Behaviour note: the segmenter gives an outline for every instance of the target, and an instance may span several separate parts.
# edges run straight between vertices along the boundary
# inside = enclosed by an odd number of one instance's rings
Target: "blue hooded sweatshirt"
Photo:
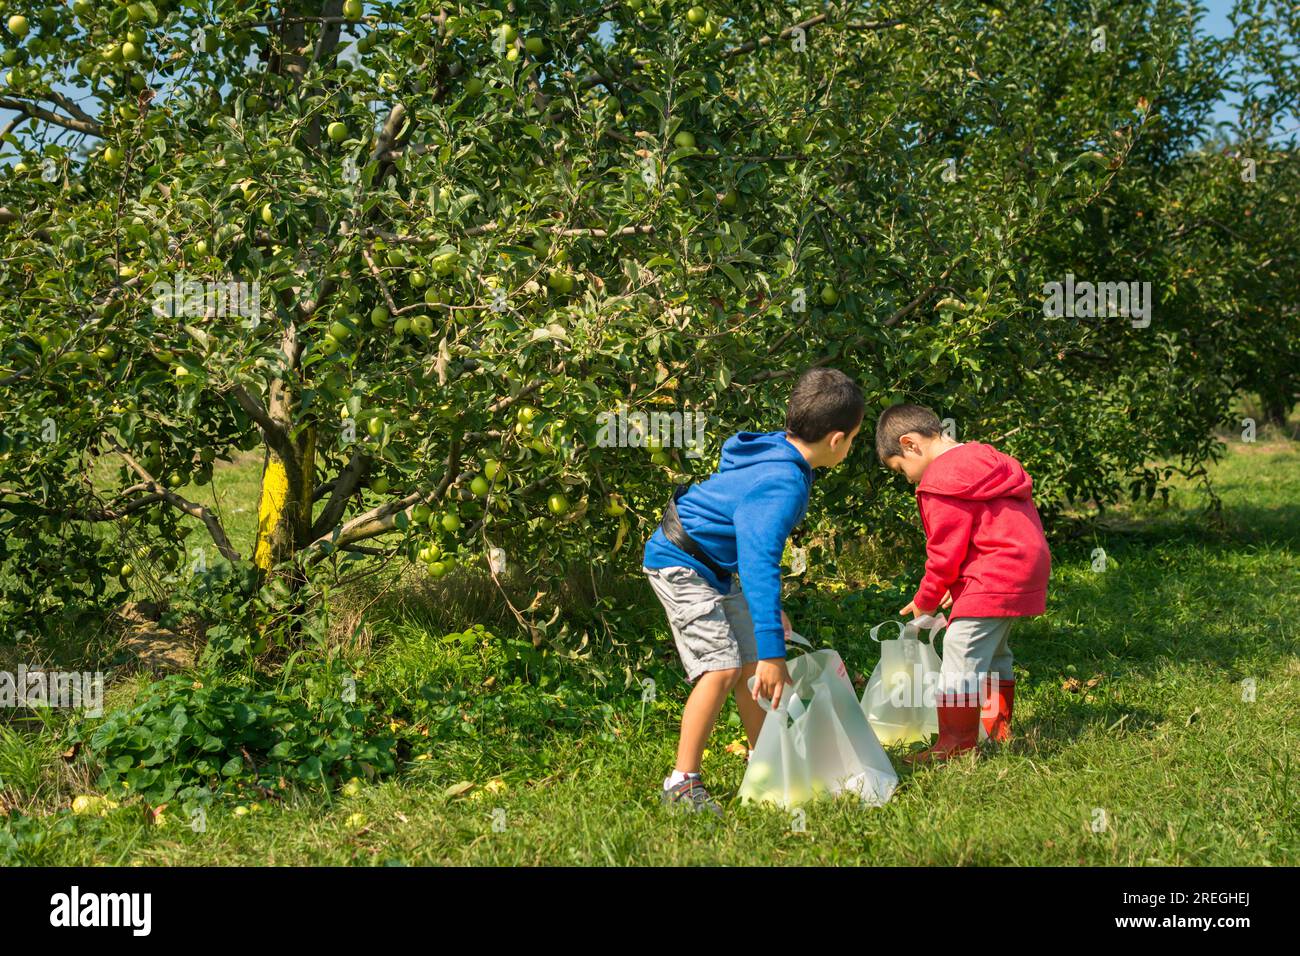
[[[719,566],[740,576],[754,625],[759,660],[785,657],[784,631],[781,621],[781,588],[780,563],[787,538],[806,513],[814,473],[802,454],[786,439],[784,430],[767,433],[740,432],[725,442],[718,470],[706,480],[693,486],[676,502],[682,528]],[[707,567],[668,541],[660,527],[645,545],[643,565],[651,569],[679,566],[692,568],[721,593],[729,593],[730,583],[721,581]]]

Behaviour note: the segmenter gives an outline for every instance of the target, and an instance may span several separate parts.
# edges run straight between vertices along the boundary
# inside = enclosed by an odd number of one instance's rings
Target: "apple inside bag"
[[[881,656],[868,681],[861,700],[861,707],[881,743],[887,746],[925,741],[938,732],[937,708],[934,696],[942,662],[933,642],[938,631],[947,625],[942,613],[936,618],[918,619],[909,623],[892,622],[900,628],[897,640],[880,640],[878,633],[883,623],[871,628],[870,637],[880,644]],[[929,624],[929,641],[921,639],[921,624]]]
[[[755,801],[791,808],[819,796],[853,792],[869,805],[880,805],[889,800],[899,780],[864,714],[840,656],[834,650],[826,649],[797,656],[787,664],[792,683],[786,687],[779,707],[773,711],[770,701],[759,700],[767,714],[738,794],[744,802]]]

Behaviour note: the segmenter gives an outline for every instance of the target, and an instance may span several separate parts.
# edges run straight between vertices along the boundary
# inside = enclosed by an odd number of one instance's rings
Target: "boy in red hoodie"
[[[959,443],[942,433],[940,421],[931,409],[903,403],[884,410],[876,426],[876,450],[881,462],[913,483],[926,537],[927,559],[923,579],[911,603],[899,613],[922,616],[951,605],[937,700],[939,735],[936,745],[908,760],[911,764],[941,761],[977,747],[981,720],[989,738],[1001,742],[1009,738],[1015,684],[1008,638],[1014,619],[1044,613],[1051,555],[1031,494],[1033,481],[1016,459],[978,442]]]

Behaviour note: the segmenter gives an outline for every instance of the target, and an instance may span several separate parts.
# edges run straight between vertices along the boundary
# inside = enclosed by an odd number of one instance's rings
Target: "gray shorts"
[[[685,567],[642,568],[665,609],[688,682],[693,682],[705,672],[737,668],[757,661],[757,650],[752,619],[737,576],[733,574],[730,594],[721,594],[696,571]]]
[[[951,621],[942,640],[942,665],[939,691],[947,693],[975,693],[985,675],[996,673],[1000,680],[1014,680],[1013,656],[1008,643],[1010,631],[1017,618],[1011,617],[964,617]]]

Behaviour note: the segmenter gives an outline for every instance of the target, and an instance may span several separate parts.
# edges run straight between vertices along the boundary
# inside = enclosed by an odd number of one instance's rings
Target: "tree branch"
[[[28,102],[0,96],[0,108],[11,109],[34,119],[38,119],[77,132],[98,137],[102,135],[102,129],[99,124],[88,118],[82,119],[62,115]]]
[[[109,442],[130,468],[140,476],[153,494],[158,495],[174,507],[202,521],[221,555],[234,563],[241,560],[238,552],[233,548],[219,520],[209,509],[188,500],[166,488],[151,475],[114,439],[110,437]]]
[[[359,486],[362,477],[368,469],[370,461],[364,449],[359,448],[331,484],[331,497],[320,515],[312,526],[310,533],[311,539],[316,539],[335,526],[341,518],[349,500]]]

